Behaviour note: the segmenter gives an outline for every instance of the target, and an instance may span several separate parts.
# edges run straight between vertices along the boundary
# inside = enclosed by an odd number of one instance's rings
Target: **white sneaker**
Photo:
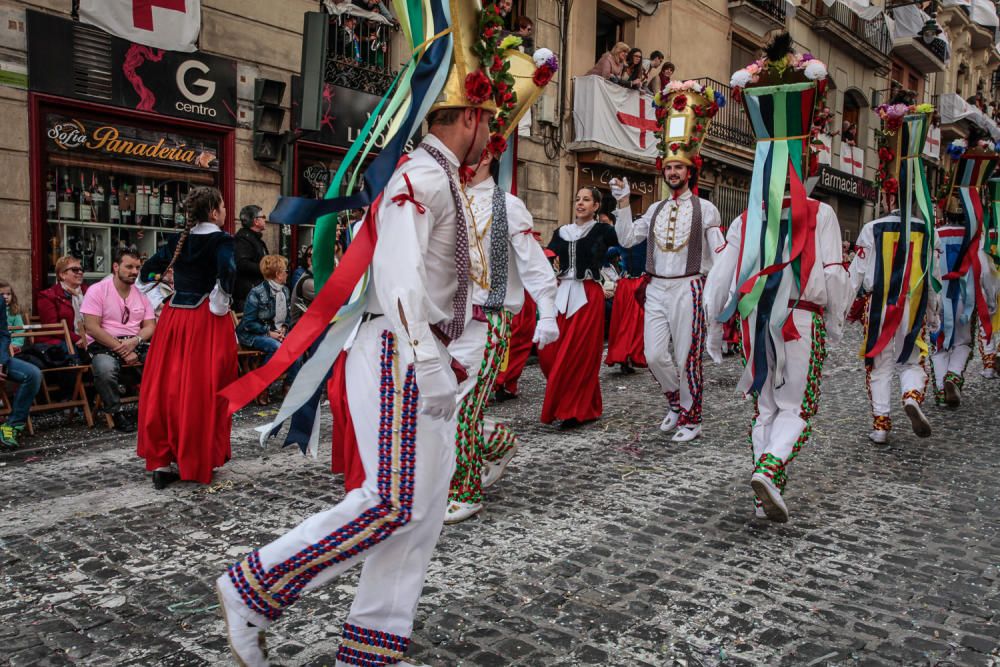
[[[674,442],[687,442],[699,437],[701,434],[701,425],[692,425],[690,426],[685,426],[678,429],[671,439]]]
[[[994,368],[986,368],[981,371],[981,376],[988,379],[995,379],[997,376]]]
[[[883,444],[887,444],[889,437],[889,432],[885,430],[874,430],[868,435],[869,439],[872,443],[881,445]]]
[[[515,441],[515,443],[499,462],[486,462],[483,471],[481,485],[483,489],[489,488],[497,482],[503,474],[507,466],[511,461],[520,445],[520,441]]]
[[[932,434],[931,425],[922,410],[918,402],[914,398],[909,398],[904,401],[904,411],[909,419],[914,433],[919,437],[924,438],[928,437]]]
[[[671,410],[666,415],[661,423],[660,428],[661,432],[671,432],[676,426],[680,416],[679,412]]]
[[[235,661],[240,667],[268,667],[269,663],[266,656],[265,631],[249,623],[235,612],[222,592],[223,582],[228,583],[228,574],[223,574],[216,583],[216,590],[219,603],[220,615],[224,618],[229,646]]]
[[[483,508],[483,503],[472,503],[453,501],[449,501],[444,522],[446,524],[455,524],[470,518],[480,512]]]
[[[761,501],[766,516],[771,520],[780,523],[786,523],[789,517],[787,507],[780,492],[771,480],[762,473],[753,473],[751,480],[751,485],[757,497]]]
[[[754,515],[755,519],[764,520],[768,519],[767,515],[762,505],[755,504]]]

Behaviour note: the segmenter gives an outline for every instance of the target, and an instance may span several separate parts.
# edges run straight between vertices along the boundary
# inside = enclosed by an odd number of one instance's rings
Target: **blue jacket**
[[[9,353],[11,341],[11,337],[7,322],[7,309],[5,300],[0,297],[0,365],[6,365],[11,357]]]
[[[242,318],[236,329],[237,338],[242,345],[250,347],[255,337],[267,335],[271,331],[275,331],[276,300],[271,290],[269,283],[265,280],[251,289],[246,300]],[[286,310],[284,322],[286,327],[291,325],[289,289],[282,285],[282,290],[285,296]]]

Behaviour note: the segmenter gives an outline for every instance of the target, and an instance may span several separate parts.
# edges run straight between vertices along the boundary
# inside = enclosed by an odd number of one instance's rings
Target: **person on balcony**
[[[611,179],[612,194],[618,203],[616,230],[622,245],[628,248],[648,239],[646,258],[645,320],[643,335],[645,360],[666,397],[668,409],[659,429],[666,433],[676,430],[671,439],[675,442],[687,442],[700,437],[702,418],[702,358],[705,347],[704,283],[715,258],[726,246],[719,211],[712,203],[695,195],[692,191],[697,185],[701,146],[714,112],[710,111],[696,123],[686,121],[695,117],[692,108],[717,109],[716,101],[707,99],[699,83],[690,88],[666,94],[662,108],[669,112],[658,115],[659,146],[664,177],[672,196],[656,203],[638,220],[633,219],[628,181],[624,179]],[[685,135],[668,136],[674,118],[684,119]]]
[[[662,52],[658,50],[654,50],[650,55],[649,61],[644,67],[642,87],[643,92],[652,94],[658,91],[657,85],[659,74],[664,64],[664,56]]]
[[[343,16],[341,24],[337,29],[337,36],[335,40],[335,54],[341,58],[358,63],[361,63],[361,41],[358,35],[357,30],[358,19],[354,16],[348,14]]]
[[[623,42],[617,42],[611,50],[603,54],[592,69],[585,74],[590,75],[598,75],[611,82],[622,86],[629,87],[630,85],[624,74],[626,61],[626,56],[629,51],[629,45]]]
[[[641,49],[637,48],[632,48],[628,52],[623,73],[623,79],[627,82],[625,86],[638,91],[642,86],[645,79],[645,70],[643,66],[643,54]]]

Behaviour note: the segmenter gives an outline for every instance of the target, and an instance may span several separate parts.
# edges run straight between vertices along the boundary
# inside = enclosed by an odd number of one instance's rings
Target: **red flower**
[[[680,143],[674,142],[670,144],[669,148],[671,152],[677,152],[680,147]]]
[[[893,194],[897,193],[899,189],[899,185],[898,180],[894,178],[890,178],[883,182],[883,190],[888,194]]]
[[[533,81],[537,87],[544,87],[549,83],[554,75],[552,68],[546,65],[543,65],[535,70],[533,77]]]
[[[703,115],[703,109],[701,105],[692,105],[692,110],[695,115],[695,116],[699,116],[699,117]]]
[[[666,117],[668,113],[667,109],[664,107],[656,107],[655,112],[655,117],[658,119],[662,119]]]
[[[740,103],[742,100],[742,95],[741,88],[737,87],[733,88],[731,93],[733,99],[736,103]]]
[[[885,147],[881,147],[879,150],[879,157],[882,162],[889,162],[893,160],[894,156],[893,151]]]
[[[499,134],[493,134],[490,138],[488,145],[488,148],[494,156],[499,157],[507,148],[507,141]]]
[[[493,91],[490,80],[482,70],[477,69],[467,75],[465,82],[465,90],[468,101],[473,105],[479,105],[489,99]]]
[[[655,166],[657,171],[662,171],[663,167],[663,165],[662,158],[658,157],[657,156]]]
[[[695,131],[696,133],[700,133],[704,131],[704,126],[698,123],[695,127]]]
[[[498,55],[494,55],[493,59],[493,63],[491,67],[491,71],[495,72],[499,72],[503,68],[504,62]]]
[[[699,173],[703,165],[703,161],[700,155],[695,155],[692,159],[693,165]]]
[[[483,36],[488,39],[492,38],[496,34],[497,30],[494,26],[490,26],[484,30]]]
[[[673,108],[677,111],[683,111],[686,107],[687,103],[687,99],[685,95],[681,94],[674,97],[672,104]]]
[[[710,105],[708,109],[707,114],[709,117],[713,117],[718,113],[719,107],[717,103],[713,101]]]

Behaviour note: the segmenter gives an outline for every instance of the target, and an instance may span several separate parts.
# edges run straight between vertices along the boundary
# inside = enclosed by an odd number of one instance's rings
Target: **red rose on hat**
[[[491,67],[491,71],[495,72],[499,72],[503,68],[504,62],[498,55],[494,55],[493,59],[493,63]]]
[[[467,75],[465,82],[465,88],[466,96],[469,102],[474,105],[479,105],[489,99],[492,93],[492,84],[487,76],[482,71],[477,69]]]
[[[680,144],[676,142],[670,144],[669,148],[671,152],[676,152],[680,149]]]
[[[898,192],[899,188],[899,181],[895,178],[891,178],[884,181],[883,186],[883,190],[888,194],[894,194]]]
[[[495,134],[490,137],[488,147],[494,156],[499,157],[507,148],[507,141],[500,134]]]
[[[535,70],[533,77],[533,81],[537,87],[543,87],[549,83],[554,75],[553,69],[547,65],[543,65]]]
[[[677,111],[682,111],[686,108],[687,104],[687,99],[685,95],[678,95],[673,99],[672,104],[673,108]]]

